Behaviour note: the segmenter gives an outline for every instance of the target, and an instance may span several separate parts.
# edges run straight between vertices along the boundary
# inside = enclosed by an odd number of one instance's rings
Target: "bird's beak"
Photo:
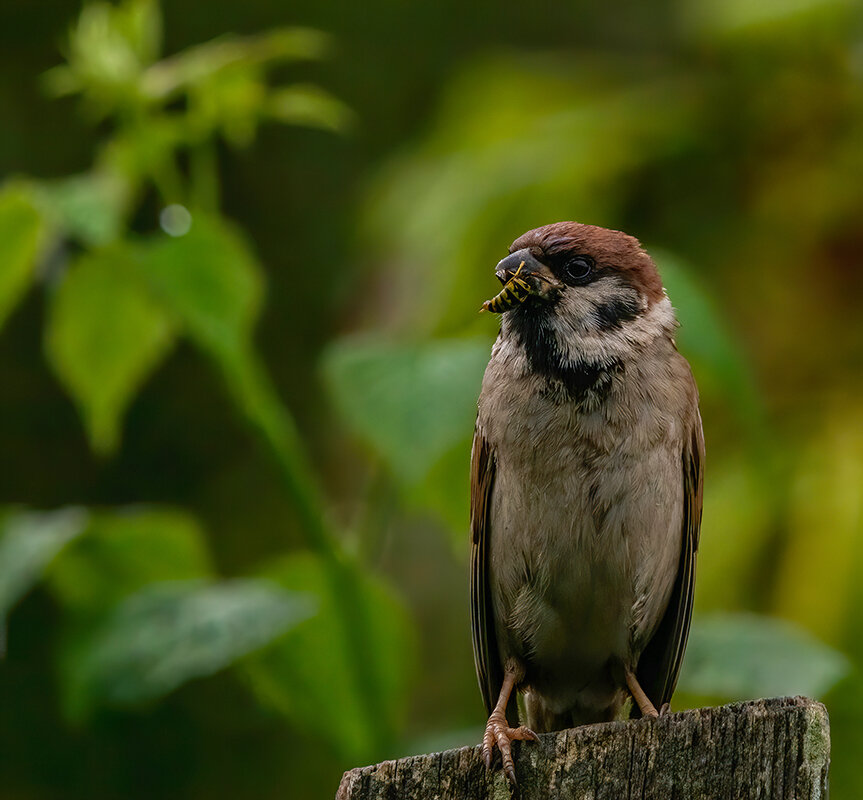
[[[557,279],[548,267],[535,257],[528,247],[509,255],[500,261],[496,268],[495,273],[502,284],[506,283],[516,274],[531,285],[532,294],[546,296],[554,290],[562,289],[564,284]]]

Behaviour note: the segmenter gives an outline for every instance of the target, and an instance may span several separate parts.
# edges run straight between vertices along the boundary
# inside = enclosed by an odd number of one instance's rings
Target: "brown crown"
[[[589,256],[593,258],[598,268],[621,272],[631,284],[642,292],[651,303],[663,297],[663,288],[656,266],[637,239],[623,232],[565,220],[531,230],[518,237],[509,248],[510,253],[529,247],[541,261],[542,256],[567,252]]]

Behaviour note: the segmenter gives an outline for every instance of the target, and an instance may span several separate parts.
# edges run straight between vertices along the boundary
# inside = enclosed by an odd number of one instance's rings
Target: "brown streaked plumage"
[[[530,231],[517,239],[496,272],[504,283],[522,260],[533,291],[523,303],[505,312],[483,383],[472,453],[471,486],[471,617],[477,676],[490,718],[482,747],[488,764],[495,745],[501,750],[507,776],[515,781],[509,741],[536,736],[530,728],[517,726],[516,691],[525,693],[526,724],[540,731],[615,718],[629,695],[635,698],[633,713],[655,714],[670,701],[682,661],[692,608],[695,562],[701,513],[703,441],[694,380],[674,344],[675,319],[654,264],[633,236],[567,221]]]

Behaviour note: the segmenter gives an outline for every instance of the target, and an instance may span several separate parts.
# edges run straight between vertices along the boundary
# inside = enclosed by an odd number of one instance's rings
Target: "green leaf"
[[[34,198],[46,218],[68,235],[86,245],[93,247],[107,244],[117,239],[121,232],[130,197],[129,183],[117,174],[106,170],[77,175],[54,181],[40,181],[33,184]]]
[[[267,99],[266,111],[273,119],[286,124],[301,125],[339,132],[344,131],[353,121],[353,114],[347,105],[328,92],[314,85],[295,85],[290,87],[272,91]]]
[[[87,662],[95,640],[109,624],[108,619],[125,600],[155,583],[209,579],[212,569],[204,535],[194,518],[180,511],[142,507],[130,507],[122,510],[93,514],[86,535],[80,537],[46,570],[46,583],[64,609],[64,627],[60,650],[62,702],[66,714],[72,719],[80,718],[96,701],[93,696],[102,690],[90,686]]]
[[[170,317],[133,270],[128,249],[118,247],[81,257],[66,273],[51,302],[46,331],[46,351],[53,368],[79,407],[94,449],[100,453],[111,453],[119,443],[121,419],[128,405],[149,374],[164,356],[174,340],[174,325]]]
[[[849,663],[843,655],[825,645],[797,626],[782,620],[749,614],[714,614],[697,619],[692,627],[680,681],[680,689],[691,694],[737,700],[786,695],[822,696],[849,671]]]
[[[0,193],[0,329],[17,301],[21,299],[33,279],[37,254],[43,227],[40,215],[32,202],[29,191],[20,186],[6,186]]]
[[[69,36],[67,64],[55,68],[46,73],[45,78],[48,90],[58,96],[81,91],[96,109],[104,111],[136,103],[140,96],[140,80],[142,72],[158,55],[161,44],[161,17],[158,4],[155,0],[127,0],[119,5],[102,2],[91,2],[85,5]]]
[[[238,579],[208,585],[198,581],[152,584],[126,598],[85,641],[81,641],[65,663],[72,715],[84,714],[97,704],[126,705],[159,698],[192,679],[213,674],[270,642],[314,613],[313,598],[284,591],[274,584],[261,580]]]
[[[180,511],[143,507],[132,507],[122,510],[93,514],[86,536],[81,537],[48,569],[47,580],[52,590],[68,612],[88,620],[99,616],[122,599],[156,581],[178,581],[208,577],[213,573],[205,536],[194,518]]]
[[[273,30],[260,35],[244,37],[225,36],[187,49],[152,66],[145,75],[143,84],[146,95],[153,98],[167,98],[179,92],[208,82],[212,79],[232,70],[256,67],[270,63],[298,60],[314,60],[324,57],[330,49],[330,38],[322,32],[308,28],[293,27]]]
[[[87,528],[88,515],[85,510],[78,508],[67,508],[56,511],[40,513],[34,512],[14,512],[7,515],[0,523],[0,625],[16,602],[28,592],[41,577],[46,567],[55,557]]]
[[[263,296],[263,276],[258,263],[238,233],[225,222],[193,211],[191,228],[186,235],[178,237],[161,236],[139,248],[137,259],[139,268],[163,301],[183,323],[189,336],[208,353],[219,358],[235,358],[237,353],[247,349]]]
[[[114,10],[114,25],[133,51],[141,64],[149,64],[159,57],[162,43],[162,23],[161,12],[157,0],[127,0]]]
[[[325,376],[335,404],[349,426],[382,457],[397,478],[411,485],[418,483],[442,456],[455,445],[470,439],[476,414],[476,401],[491,348],[486,340],[438,340],[423,344],[401,344],[364,340],[347,340],[336,344],[325,354]]]
[[[336,600],[333,576],[324,563],[310,554],[297,554],[277,561],[263,574],[289,590],[310,593],[321,598],[318,614],[292,631],[273,647],[251,660],[248,667],[252,687],[261,701],[283,712],[302,730],[308,730],[328,741],[346,760],[359,763],[381,756],[380,741],[393,742],[406,701],[415,643],[411,623],[404,609],[385,584],[369,575],[357,575],[358,599],[355,611],[362,615],[369,639],[364,642],[367,661],[371,666],[370,685],[364,684],[347,637],[342,609]],[[371,714],[368,710],[370,698],[375,698]]]
[[[190,92],[188,120],[190,129],[196,132],[198,139],[205,139],[213,135],[213,131],[221,131],[228,142],[238,147],[248,146],[253,140],[258,122],[266,102],[266,86],[257,68],[237,68],[214,77]]]

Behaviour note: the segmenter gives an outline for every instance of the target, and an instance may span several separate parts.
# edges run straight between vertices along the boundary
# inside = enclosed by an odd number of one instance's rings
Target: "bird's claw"
[[[515,740],[524,740],[539,741],[536,733],[524,726],[513,728],[509,727],[503,715],[492,714],[488,721],[482,743],[482,756],[487,769],[491,769],[494,748],[496,745],[500,752],[504,771],[511,785],[516,785],[516,778],[510,743]]]
[[[666,702],[660,707],[658,712],[660,717],[663,717],[671,712],[670,702]]]

